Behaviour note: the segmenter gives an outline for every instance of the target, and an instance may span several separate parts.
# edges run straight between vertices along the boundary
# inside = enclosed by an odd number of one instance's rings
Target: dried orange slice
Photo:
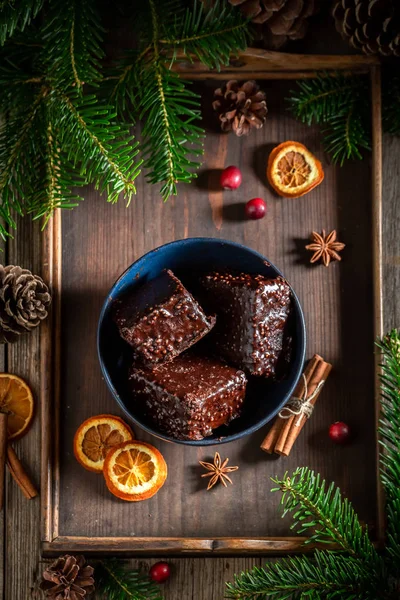
[[[128,501],[141,501],[149,498],[156,494],[163,485],[167,477],[167,465],[162,455],[156,448],[149,444],[136,441],[128,441],[116,447],[107,454],[103,472],[107,486],[111,493],[121,499]]]
[[[134,435],[131,429],[121,418],[111,415],[104,414],[89,418],[80,425],[75,435],[73,444],[75,457],[81,465],[89,471],[98,472],[102,472],[106,455],[111,449],[125,441],[134,439]]]
[[[8,414],[8,438],[14,440],[23,436],[32,422],[34,411],[34,402],[32,393],[29,387],[24,380],[14,374],[0,373],[0,412],[4,412]]]
[[[279,195],[289,198],[297,198],[307,193],[321,183],[324,178],[324,174],[322,166],[320,162],[303,144],[293,141],[286,141],[274,148],[270,154],[268,161],[267,172],[267,177],[270,184]]]

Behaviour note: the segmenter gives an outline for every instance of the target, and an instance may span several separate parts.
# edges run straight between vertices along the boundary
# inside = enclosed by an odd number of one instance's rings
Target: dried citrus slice
[[[303,144],[293,141],[286,141],[272,150],[268,160],[267,173],[267,177],[270,184],[279,195],[290,198],[297,198],[307,193],[321,183],[324,178],[324,174],[322,166],[320,162]]]
[[[89,471],[102,472],[106,455],[111,449],[125,441],[134,439],[134,435],[131,429],[121,418],[111,415],[104,414],[89,418],[81,424],[74,437],[74,454],[79,463]]]
[[[8,414],[8,435],[9,439],[17,439],[23,436],[32,422],[34,411],[34,402],[32,393],[29,387],[24,380],[15,375],[4,373],[0,373],[0,412],[4,412]]]
[[[129,501],[138,501],[145,500],[156,494],[163,485],[167,476],[167,465],[162,455],[156,448],[149,444],[136,441],[128,441],[116,447],[107,454],[103,472],[107,486],[111,493],[120,498]]]

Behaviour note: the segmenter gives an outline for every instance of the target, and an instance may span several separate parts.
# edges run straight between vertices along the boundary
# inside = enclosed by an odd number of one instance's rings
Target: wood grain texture
[[[4,534],[4,521],[0,513],[0,600],[36,600],[43,598],[33,588],[37,572],[41,570],[38,540],[40,536],[38,513],[34,513],[30,502],[30,513],[25,513],[26,504],[21,503],[8,514],[8,533],[12,532],[12,540]],[[384,330],[400,325],[400,298],[398,292],[400,285],[400,241],[398,231],[400,215],[400,139],[385,135],[383,146],[383,245],[384,267],[383,273],[384,293]],[[233,574],[263,563],[262,559],[241,558],[233,559],[192,559],[187,558],[173,560],[173,577],[163,588],[164,600],[220,600],[224,595],[224,581],[233,579]],[[12,260],[19,264],[33,265],[37,250],[33,242],[33,232],[28,224],[19,230],[16,244],[12,253]],[[37,483],[40,475],[38,456],[40,452],[40,437],[37,421],[35,427],[24,440],[24,453]],[[364,204],[351,208],[351,200],[348,209],[352,218],[348,231],[351,237],[353,230],[359,226],[369,205],[367,198]],[[192,226],[189,222],[189,198],[182,192],[178,198],[183,216],[183,234],[187,237]],[[28,367],[30,377],[35,377],[39,365],[30,359]],[[141,188],[142,195],[135,200],[135,204],[145,204],[149,197],[143,197],[144,190],[149,191],[147,186]],[[34,335],[30,340],[29,351],[39,352]],[[352,168],[348,167],[343,185],[352,182]],[[133,566],[141,565],[146,569],[152,561],[133,561]],[[319,38],[311,36],[310,48],[314,48]],[[0,347],[0,367],[4,368],[3,349]],[[143,232],[139,237],[143,238],[148,225],[141,221]],[[7,486],[9,494],[14,485],[8,477]],[[331,51],[330,47],[319,41],[323,51]],[[347,354],[348,359],[357,345],[356,340]],[[351,273],[347,272],[346,284],[351,285]],[[357,260],[363,261],[363,252],[357,252]],[[337,36],[331,48],[336,48],[339,40]],[[324,443],[325,439],[322,434],[319,438],[320,445]],[[151,207],[145,213],[151,218]],[[333,394],[329,400],[337,402]],[[204,209],[198,208],[198,217]],[[146,210],[143,206],[138,217]],[[119,226],[125,225],[122,218]],[[355,163],[356,171],[361,167]],[[38,227],[34,235],[39,236]],[[365,243],[368,250],[368,239]],[[15,494],[20,492],[15,488]],[[343,404],[340,400],[338,406]]]
[[[299,550],[299,544],[267,538],[286,538],[288,524],[280,518],[277,495],[268,495],[269,476],[307,464],[334,481],[351,497],[363,521],[374,531],[377,524],[376,506],[377,488],[370,466],[376,464],[375,447],[368,442],[375,437],[373,359],[374,322],[373,315],[372,258],[370,239],[373,214],[364,210],[365,199],[372,195],[368,161],[340,168],[329,165],[323,153],[319,131],[296,122],[283,108],[289,87],[281,82],[265,82],[270,111],[267,125],[247,138],[227,137],[214,130],[210,110],[213,86],[202,87],[203,111],[207,131],[204,166],[198,182],[162,206],[156,190],[139,181],[139,197],[147,196],[129,208],[107,205],[91,191],[79,210],[63,215],[62,238],[61,348],[62,356],[60,411],[60,474],[59,521],[54,532],[54,550],[80,549],[149,552],[198,552],[231,553],[235,551],[264,552]],[[205,494],[197,461],[211,457],[207,449],[180,446],[159,441],[155,442],[174,470],[163,489],[147,503],[128,504],[117,500],[108,493],[100,476],[84,472],[72,456],[72,439],[79,424],[92,414],[119,412],[100,375],[96,351],[96,326],[101,305],[111,284],[128,265],[150,249],[183,236],[225,237],[257,249],[282,270],[299,296],[304,309],[309,336],[308,357],[319,351],[335,368],[324,390],[324,397],[288,459],[277,461],[261,452],[259,446],[265,431],[222,447],[221,452],[241,467],[233,489],[219,488]],[[272,146],[286,139],[300,139],[324,161],[325,182],[302,199],[290,200],[275,197],[265,183],[266,160]],[[343,262],[329,268],[310,266],[303,248],[312,229],[336,229],[347,245]],[[330,423],[340,418],[355,426],[360,412],[366,415],[351,448],[337,448],[323,443]],[[216,182],[221,169],[228,164],[240,164],[245,180],[237,193],[221,193]],[[243,221],[243,200],[256,196],[266,197],[269,207],[268,218],[258,222]],[[155,443],[146,433],[137,430],[138,438]],[[364,212],[359,228],[354,228],[355,217]],[[364,300],[354,312],[354,297]],[[48,540],[44,550],[52,551]],[[149,537],[149,548],[142,542]],[[225,509],[221,520],[221,503]]]
[[[374,65],[379,65],[379,60],[376,56],[348,55],[344,56],[334,55],[290,54],[290,59],[286,53],[269,51],[255,48],[249,48],[231,59],[229,66],[222,66],[220,71],[210,71],[195,57],[174,63],[173,70],[180,74],[183,78],[192,79],[221,79],[234,78],[243,79],[247,78],[268,79],[292,79],[315,75],[319,71],[340,70],[356,72],[368,72],[368,68]],[[186,58],[184,52],[179,52],[181,60]],[[285,72],[282,77],[281,71]]]
[[[15,482],[8,475],[5,534],[6,578],[4,600],[23,600],[32,597],[31,592],[37,573],[40,568],[40,540],[38,536],[38,528],[41,519],[40,502],[39,497],[29,500],[24,497]],[[26,436],[14,444],[14,448],[36,486],[39,487],[41,434],[39,393],[40,387],[40,358],[39,331],[36,330],[28,336],[21,337],[18,342],[7,346],[7,370],[25,379],[33,390],[37,409],[33,424]],[[9,264],[18,264],[40,275],[42,273],[40,243],[41,245],[40,223],[32,223],[28,218],[18,222],[18,238],[9,242],[8,259]]]

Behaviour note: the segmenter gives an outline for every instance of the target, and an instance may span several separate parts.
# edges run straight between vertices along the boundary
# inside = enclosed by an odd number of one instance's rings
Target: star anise
[[[208,472],[202,475],[201,477],[211,477],[211,478],[208,484],[207,490],[210,490],[219,480],[226,488],[227,486],[226,480],[227,481],[232,484],[233,482],[227,474],[238,470],[239,466],[232,466],[228,467],[229,458],[226,458],[222,464],[220,454],[216,451],[214,458],[214,462],[210,463],[201,461],[199,461],[200,465],[204,467]]]
[[[327,268],[332,260],[340,261],[342,257],[338,254],[345,246],[345,244],[337,241],[337,235],[336,230],[332,230],[327,236],[324,229],[321,234],[314,231],[312,233],[311,239],[312,243],[306,246],[306,249],[314,252],[314,253],[310,260],[311,263],[314,263],[321,259],[323,263]]]

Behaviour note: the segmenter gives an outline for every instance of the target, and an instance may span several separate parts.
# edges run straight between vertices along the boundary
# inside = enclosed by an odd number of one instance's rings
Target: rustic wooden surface
[[[281,520],[278,495],[269,495],[269,477],[306,464],[337,483],[353,501],[363,521],[373,530],[377,522],[376,501],[374,423],[373,332],[371,274],[371,158],[342,168],[330,164],[325,157],[319,128],[300,124],[285,109],[285,100],[293,83],[263,82],[270,108],[266,127],[244,138],[222,135],[212,127],[213,115],[208,113],[213,89],[211,84],[199,88],[204,101],[203,113],[207,132],[204,162],[197,181],[181,190],[180,195],[162,206],[156,187],[150,188],[141,177],[138,187],[139,200],[127,209],[122,202],[115,206],[109,205],[92,190],[78,209],[64,214],[62,230],[62,315],[61,322],[62,356],[60,414],[60,487],[58,536],[104,538],[216,538],[288,537],[288,520]],[[220,448],[222,454],[241,467],[232,489],[220,487],[206,494],[198,460],[210,460],[215,449],[188,447],[156,441],[172,472],[160,493],[146,503],[128,504],[110,495],[101,476],[84,472],[71,453],[74,433],[82,421],[97,413],[120,413],[101,376],[96,351],[96,327],[101,306],[112,283],[135,260],[153,248],[176,238],[203,236],[231,239],[258,250],[281,269],[299,296],[305,315],[308,337],[307,358],[318,352],[335,367],[324,389],[322,400],[288,459],[267,456],[259,449],[265,430]],[[322,160],[326,175],[322,185],[296,201],[276,197],[265,183],[266,159],[271,148],[285,139],[301,140]],[[310,266],[303,246],[314,228],[336,229],[347,245],[343,262],[327,268]],[[342,449],[324,443],[329,424],[339,417],[355,428],[360,413],[364,419],[351,446]],[[237,193],[222,192],[217,184],[221,166],[240,163],[244,180]],[[256,222],[243,220],[243,199],[262,195],[268,203],[267,218]],[[137,430],[137,437],[154,444],[152,436]],[[354,298],[364,298],[354,314]]]
[[[39,544],[40,504],[38,499],[29,502],[24,499],[12,481],[7,477],[6,518],[0,514],[0,600],[29,600],[42,598],[35,589],[36,578],[42,569]],[[400,324],[400,302],[398,295],[400,280],[400,243],[397,226],[400,216],[400,140],[385,136],[383,145],[384,255],[384,324],[386,329]],[[224,581],[232,579],[233,574],[262,563],[262,559],[239,558],[235,559],[177,559],[172,561],[174,570],[172,579],[164,588],[166,600],[221,600],[224,594]],[[7,365],[0,352],[0,366],[26,377],[35,389],[39,389],[38,370],[40,351],[37,334],[33,334],[29,340],[20,341],[10,354]],[[14,262],[36,270],[40,272],[38,240],[39,236],[39,226],[32,226],[27,219],[19,228],[17,241],[12,244],[5,258],[8,263]],[[40,422],[37,418],[28,436],[16,444],[17,451],[38,485],[40,470]],[[145,238],[149,245],[154,245],[154,227],[164,227],[167,231],[174,227],[173,223],[156,219],[155,224],[152,208],[147,202],[147,187],[145,199],[140,187],[134,210],[136,219],[140,219],[143,229],[141,239]],[[364,220],[367,208],[356,206],[352,215],[352,225],[347,232],[347,242]],[[100,266],[108,251],[105,245],[95,249],[89,258]],[[215,198],[214,215],[217,220],[221,199]],[[189,206],[186,200],[181,211],[187,220]],[[347,282],[351,284],[352,277],[357,277],[357,269],[352,273],[347,271]],[[191,235],[188,222],[183,227],[183,234]],[[125,265],[115,265],[116,271],[121,270]],[[200,210],[196,217],[202,220],[203,214]],[[367,241],[364,255],[369,256]],[[318,51],[332,51],[325,46]],[[364,256],[358,256],[360,266]],[[351,169],[347,175],[351,183]],[[221,511],[221,521],[225,518]],[[146,561],[145,566],[153,561]],[[360,421],[365,417],[363,412]]]

